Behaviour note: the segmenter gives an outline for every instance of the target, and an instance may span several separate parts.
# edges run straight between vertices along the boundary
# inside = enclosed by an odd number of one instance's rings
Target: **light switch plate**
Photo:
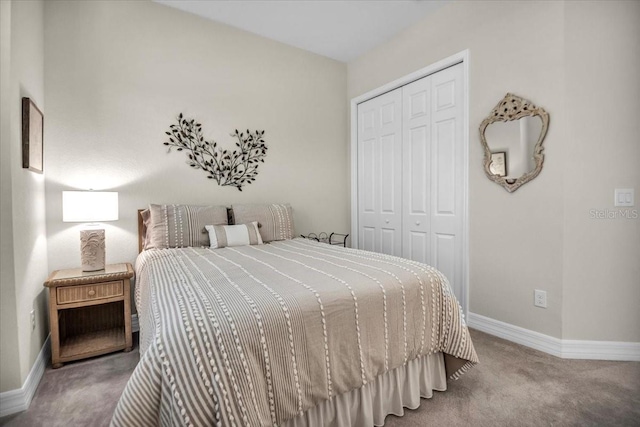
[[[634,189],[615,189],[614,194],[614,206],[619,207],[630,207],[634,206]]]

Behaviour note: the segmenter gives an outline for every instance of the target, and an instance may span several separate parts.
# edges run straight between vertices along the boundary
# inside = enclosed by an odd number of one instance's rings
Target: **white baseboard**
[[[28,409],[46,368],[49,363],[51,354],[50,334],[45,341],[35,361],[25,382],[21,388],[0,393],[0,418],[20,412],[24,411]],[[132,332],[139,332],[138,314],[132,314]]]
[[[0,417],[2,417],[27,410],[31,402],[50,359],[50,334],[45,341],[33,365],[27,378],[21,388],[0,393]]]
[[[468,326],[483,332],[565,359],[579,359],[625,361],[640,361],[640,343],[634,342],[595,341],[577,340],[565,340],[553,337],[470,312],[468,318]]]
[[[601,360],[624,361],[640,361],[640,343],[630,342],[596,341],[576,340],[563,340],[562,357],[568,359],[586,359]]]

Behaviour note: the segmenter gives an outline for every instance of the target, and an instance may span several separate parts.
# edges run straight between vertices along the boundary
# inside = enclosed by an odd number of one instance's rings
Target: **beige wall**
[[[48,274],[45,215],[44,175],[35,173],[22,168],[21,135],[21,97],[30,97],[46,115],[44,100],[44,24],[43,1],[19,2],[2,2],[2,7],[2,219],[2,339],[2,357],[0,381],[0,391],[18,388],[23,384],[40,350],[48,332],[46,294],[42,285]],[[32,308],[36,313],[36,329],[32,330],[30,316]]]
[[[562,159],[564,134],[562,114],[564,110],[563,85],[563,4],[558,2],[459,2],[445,6],[385,44],[362,56],[348,65],[348,96],[352,98],[465,49],[469,49],[470,58],[469,125],[470,144],[469,197],[470,232],[469,239],[470,311],[479,314],[557,337],[561,335],[563,218],[562,213],[563,184]],[[486,178],[482,168],[483,155],[477,129],[480,123],[503,96],[509,91],[528,98],[546,109],[551,114],[551,123],[545,145],[546,160],[544,169],[535,181],[510,194]],[[545,289],[548,293],[548,309],[533,307],[533,289]]]
[[[528,2],[458,2],[449,4],[386,43],[348,64],[348,93],[350,99],[464,49],[470,50],[470,311],[545,334],[570,339],[625,341],[640,342],[639,220],[595,220],[590,218],[590,209],[613,209],[613,188],[640,187],[639,120],[640,58],[637,53],[640,21],[639,2]],[[526,97],[546,109],[550,115],[550,126],[545,145],[545,164],[540,176],[511,195],[484,177],[477,126],[507,91]],[[548,291],[548,309],[533,307],[533,289]]]
[[[567,2],[565,15],[566,35],[566,83],[567,119],[570,129],[567,139],[564,166],[565,181],[564,220],[565,239],[564,262],[563,334],[564,338],[640,342],[640,219],[592,219],[591,209],[618,211],[613,205],[614,188],[635,188],[635,212],[640,212],[640,1],[619,2]]]
[[[73,267],[79,264],[79,226],[61,222],[61,190],[77,188],[112,189],[120,192],[120,220],[106,225],[107,262],[135,261],[137,250],[135,210],[152,203],[230,204],[248,202],[290,202],[293,206],[297,232],[348,231],[348,199],[346,65],[341,63],[150,2],[55,2],[46,3],[47,166],[47,200],[50,264],[52,268]],[[208,181],[204,173],[187,167],[185,153],[166,153],[164,133],[180,111],[202,123],[206,135],[231,148],[230,132],[237,128],[264,129],[269,151],[256,182],[240,191]]]
[[[113,189],[120,191],[120,221],[107,224],[107,262],[133,261],[136,253],[135,210],[151,202],[225,204],[240,202],[288,201],[294,205],[298,232],[348,230],[347,92],[349,99],[462,50],[470,49],[470,311],[547,334],[570,339],[640,341],[639,280],[640,229],[638,219],[594,220],[590,215],[591,209],[612,209],[614,187],[640,187],[639,149],[640,59],[636,52],[639,38],[640,2],[457,2],[446,6],[388,42],[346,65],[149,2],[16,2],[0,1],[0,81],[1,85],[0,224],[1,263],[0,286],[0,392],[21,387],[46,336],[46,299],[41,285],[50,269],[78,266],[79,258],[78,226],[61,223],[61,190],[76,188]],[[484,178],[477,125],[507,90],[528,98],[545,108],[552,115],[541,176],[511,195]],[[167,154],[162,145],[165,130],[179,111],[201,120],[208,136],[229,145],[228,132],[236,128],[265,128],[270,151],[258,180],[242,192],[207,181],[202,172],[188,169],[182,153]],[[31,96],[45,113],[45,177],[20,168],[20,97]],[[532,302],[534,288],[548,290],[549,309],[534,308]],[[32,333],[28,314],[32,307],[37,311],[37,329]]]
[[[11,153],[12,144],[11,137],[11,97],[3,95],[0,99],[0,241],[0,358],[0,392],[21,387],[18,369],[19,365],[19,356],[17,344],[17,323],[15,297],[15,284],[12,222]],[[5,94],[11,91],[11,2],[1,1],[0,9],[0,93]]]

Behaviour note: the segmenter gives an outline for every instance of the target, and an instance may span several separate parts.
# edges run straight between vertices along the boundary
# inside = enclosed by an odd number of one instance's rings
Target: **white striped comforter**
[[[293,239],[264,245],[217,249],[193,248],[154,250],[144,252],[138,257],[136,295],[141,331],[140,345],[141,359],[122,396],[111,423],[116,426],[179,425],[267,426],[279,424],[332,397],[359,387],[383,373],[425,354],[444,351],[448,374],[454,379],[478,361],[458,304],[442,274],[427,265],[380,254],[332,246],[302,239]]]

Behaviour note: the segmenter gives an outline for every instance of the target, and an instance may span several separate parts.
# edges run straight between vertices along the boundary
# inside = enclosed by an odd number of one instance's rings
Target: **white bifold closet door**
[[[458,64],[367,101],[358,105],[358,224],[359,248],[400,256],[432,265],[441,271],[449,280],[455,294],[461,298],[462,285],[463,181],[464,177],[463,128],[463,108],[462,65]]]
[[[394,90],[370,100],[358,106],[358,195],[359,217],[359,248],[391,255],[402,256],[402,90]]]

